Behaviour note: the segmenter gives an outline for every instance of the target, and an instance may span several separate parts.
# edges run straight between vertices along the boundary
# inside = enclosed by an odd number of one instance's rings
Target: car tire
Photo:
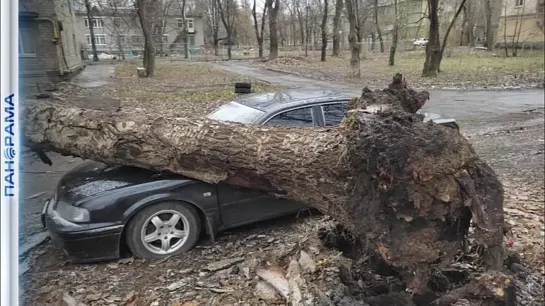
[[[235,84],[235,88],[244,88],[251,89],[251,83],[242,82],[238,82],[236,83]]]
[[[252,92],[250,88],[235,88],[235,93],[238,94],[250,94]]]
[[[188,203],[180,202],[161,202],[145,208],[138,212],[129,222],[126,233],[126,241],[131,252],[136,257],[152,260],[160,259],[168,256],[179,255],[192,249],[199,240],[201,229],[201,220],[198,212],[196,208]],[[173,219],[174,215],[177,215],[177,219]],[[160,224],[156,218],[159,218]],[[148,241],[145,241],[146,236]]]

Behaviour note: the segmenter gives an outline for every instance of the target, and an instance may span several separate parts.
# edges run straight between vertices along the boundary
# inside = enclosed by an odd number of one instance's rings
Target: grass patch
[[[520,56],[514,57],[503,57],[500,49],[495,53],[473,50],[470,55],[467,48],[455,48],[451,50],[446,50],[441,66],[441,73],[435,78],[422,78],[421,74],[425,58],[423,51],[400,52],[396,55],[395,66],[388,66],[388,53],[369,53],[364,54],[367,59],[361,61],[361,69],[362,77],[358,79],[349,79],[350,71],[348,55],[338,58],[328,57],[326,62],[321,62],[315,58],[301,58],[281,59],[265,64],[282,70],[295,72],[309,77],[348,81],[373,86],[385,86],[396,72],[404,74],[410,84],[428,87],[432,86],[445,87],[493,87],[497,86],[516,87],[533,87],[537,84],[543,84],[545,61],[542,52],[521,52]]]
[[[239,82],[251,82],[253,92],[269,92],[279,89],[269,84],[258,80],[237,75],[218,69],[206,64],[176,63],[161,63],[156,66],[155,78],[136,78],[136,63],[123,63],[115,67],[115,82],[111,89],[113,95],[122,100],[122,105],[148,108],[152,108],[162,112],[170,111],[178,113],[189,113],[193,115],[204,115],[219,105],[238,97],[234,92],[234,83]]]

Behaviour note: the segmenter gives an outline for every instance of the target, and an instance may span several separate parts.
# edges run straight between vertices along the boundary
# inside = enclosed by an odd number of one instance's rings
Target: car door
[[[225,184],[218,184],[218,198],[222,221],[225,227],[230,227],[243,224],[272,218],[278,216],[285,215],[306,208],[303,204],[290,200],[280,199],[265,193],[256,190],[232,186]],[[308,106],[299,108],[284,110],[274,115],[265,122],[264,125],[273,126],[323,126],[323,118],[320,106]]]
[[[321,109],[323,113],[324,122],[324,126],[338,126],[342,121],[346,113],[348,101],[337,101],[339,102],[334,102],[321,105]]]

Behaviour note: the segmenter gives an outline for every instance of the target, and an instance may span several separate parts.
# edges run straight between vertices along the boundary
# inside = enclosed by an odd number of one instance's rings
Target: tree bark
[[[333,37],[332,56],[337,57],[341,56],[340,55],[340,42],[341,34],[340,36],[341,22],[341,15],[343,7],[343,0],[336,0],[335,8],[335,12],[333,24]]]
[[[383,53],[385,52],[384,42],[383,39],[378,18],[378,0],[375,0],[374,5],[374,12],[375,26],[377,34],[378,39],[380,44],[380,52]]]
[[[493,9],[494,9],[491,2],[493,0],[485,0],[484,3],[485,3],[486,23],[486,28],[487,50],[489,51],[493,51],[494,47],[494,28],[492,19],[493,15]]]
[[[389,62],[389,66],[394,66],[395,62],[395,55],[397,47],[398,42],[399,28],[399,22],[398,9],[397,4],[398,6],[397,0],[394,0],[394,8],[395,18],[393,32],[392,43],[390,47]]]
[[[93,58],[94,63],[95,62],[99,61],[98,55],[95,38],[94,27],[93,21],[92,6],[90,0],[85,0],[84,3],[86,10],[86,15],[88,20],[89,30],[91,42]]]
[[[321,27],[322,44],[321,51],[321,61],[324,62],[326,61],[327,43],[327,27],[328,11],[328,7],[329,5],[328,0],[324,0],[324,4],[323,2],[324,7],[322,20]]]
[[[436,77],[439,69],[441,44],[439,37],[439,23],[438,12],[439,0],[428,0],[429,20],[429,37],[428,42],[426,46],[426,57],[422,74],[423,77]]]
[[[223,183],[263,190],[281,197],[305,203],[333,217],[380,255],[384,261],[406,273],[407,289],[418,293],[425,289],[431,265],[450,262],[458,251],[472,221],[475,229],[475,240],[486,249],[495,251],[490,258],[502,258],[503,228],[503,188],[491,169],[479,159],[468,141],[457,130],[422,122],[423,117],[414,113],[430,98],[428,92],[417,92],[407,88],[402,76],[398,74],[388,89],[374,91],[364,88],[362,96],[349,102],[349,112],[339,128],[311,128],[263,127],[221,122],[202,118],[162,117],[140,111],[108,112],[68,107],[40,102],[25,108],[22,115],[25,144],[31,148],[39,148],[107,163],[134,166],[159,171],[168,171],[210,183]],[[501,268],[501,262],[489,262],[494,269]]]
[[[356,29],[357,18],[355,10],[355,0],[345,0],[348,20],[349,22],[349,34],[348,38],[351,52],[350,64],[352,72],[352,76],[357,78],[361,77],[360,60],[360,44],[358,43]]]
[[[144,54],[144,67],[146,70],[146,77],[153,77],[155,70],[155,45],[153,35],[152,23],[149,19],[148,14],[151,10],[148,0],[136,0],[137,10],[138,15],[142,30],[144,38],[145,43]]]
[[[267,6],[269,21],[269,34],[270,46],[269,55],[270,59],[276,59],[278,56],[278,29],[277,25],[278,13],[280,6],[280,0],[266,0],[265,5]]]
[[[252,14],[254,21],[254,29],[258,46],[258,50],[259,58],[262,59],[263,57],[263,37],[265,28],[266,18],[266,13],[267,7],[268,6],[264,5],[260,27],[258,26],[257,9],[257,0],[254,0],[252,10]]]

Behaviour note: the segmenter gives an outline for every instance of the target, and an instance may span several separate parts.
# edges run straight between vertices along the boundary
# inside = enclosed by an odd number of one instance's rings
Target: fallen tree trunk
[[[467,140],[456,130],[424,122],[416,112],[428,98],[428,94],[407,89],[400,75],[396,75],[389,89],[373,92],[365,88],[361,97],[352,101],[347,116],[339,128],[304,128],[248,126],[199,118],[167,118],[141,112],[108,112],[66,107],[42,103],[26,107],[23,117],[25,139],[30,146],[107,163],[135,166],[160,171],[169,171],[211,183],[222,182],[262,190],[305,203],[333,217],[379,254],[387,263],[405,271],[408,288],[414,292],[420,292],[426,288],[430,266],[446,264],[452,260],[467,232],[472,218],[476,231],[476,239],[488,252],[485,257],[492,268],[499,269],[502,263],[503,189],[493,171],[479,159]],[[382,111],[375,113],[368,110],[379,107]]]

